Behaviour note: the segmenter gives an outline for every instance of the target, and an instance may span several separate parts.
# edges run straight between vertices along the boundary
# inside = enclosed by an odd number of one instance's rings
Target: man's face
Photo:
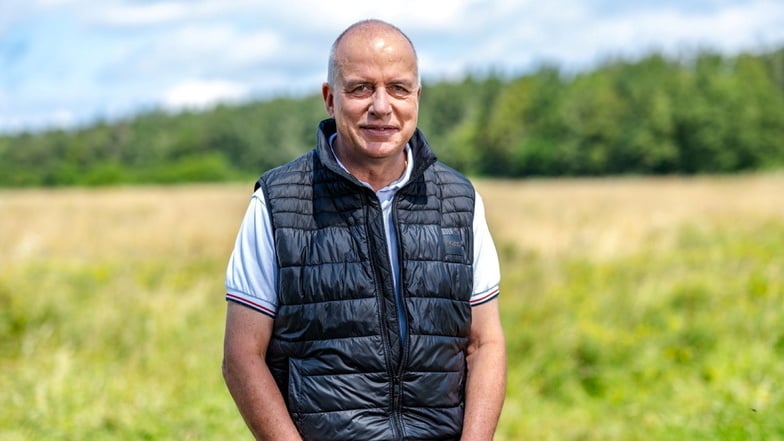
[[[326,84],[322,88],[327,111],[336,120],[338,134],[336,142],[341,153],[357,161],[389,158],[400,153],[415,131],[417,123],[420,89],[418,81],[416,58],[410,45],[404,37],[392,32],[382,32],[371,35],[345,35],[336,53],[338,67],[334,88]]]

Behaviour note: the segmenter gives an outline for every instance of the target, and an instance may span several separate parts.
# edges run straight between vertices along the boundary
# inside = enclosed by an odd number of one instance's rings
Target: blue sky
[[[102,119],[113,119],[152,109],[206,108],[218,102],[238,102],[284,94],[317,93],[325,76],[327,52],[336,35],[355,20],[371,17],[388,20],[402,28],[416,44],[424,80],[456,78],[467,72],[484,72],[490,69],[509,74],[524,73],[546,62],[569,70],[589,68],[607,57],[640,55],[655,50],[677,55],[703,47],[728,53],[784,46],[784,0],[645,0],[637,1],[593,0],[502,0],[494,1],[460,0],[447,1],[403,0],[380,2],[365,0],[306,1],[302,0],[190,0],[186,1],[114,0],[1,0],[0,5],[0,132],[76,126]]]

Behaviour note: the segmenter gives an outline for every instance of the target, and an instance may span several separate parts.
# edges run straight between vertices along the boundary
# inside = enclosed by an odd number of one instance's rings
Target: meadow
[[[496,440],[784,440],[784,175],[774,173],[726,177],[476,181],[486,204],[503,271],[501,304],[509,358],[509,385]],[[236,440],[251,439],[223,384],[220,372],[224,313],[223,282],[225,266],[251,190],[251,184],[0,190],[0,440]]]

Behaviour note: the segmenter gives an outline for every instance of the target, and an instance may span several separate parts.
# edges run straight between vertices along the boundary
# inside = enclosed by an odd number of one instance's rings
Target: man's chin
[[[398,142],[370,142],[365,144],[365,150],[368,155],[381,159],[398,153],[404,149],[405,143],[402,144]]]

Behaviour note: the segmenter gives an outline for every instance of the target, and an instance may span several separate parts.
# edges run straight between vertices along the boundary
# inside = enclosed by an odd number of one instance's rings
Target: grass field
[[[784,174],[770,174],[722,178],[478,181],[502,262],[503,280],[501,302],[509,352],[509,388],[496,440],[784,440]],[[251,185],[210,185],[202,186],[0,191],[0,440],[221,440],[250,438],[221,380],[220,369],[224,311],[223,274]]]

